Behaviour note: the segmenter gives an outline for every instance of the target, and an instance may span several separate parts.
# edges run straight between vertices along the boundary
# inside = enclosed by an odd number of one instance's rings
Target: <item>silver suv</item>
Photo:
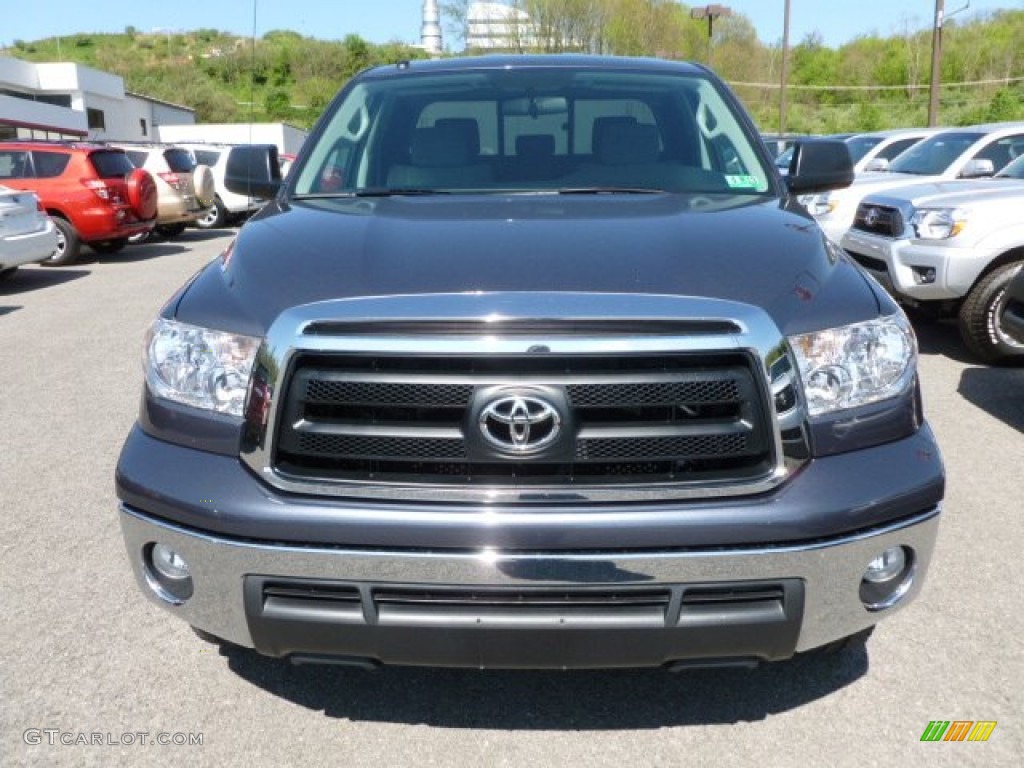
[[[149,172],[155,180],[158,192],[157,223],[153,231],[168,239],[181,234],[187,226],[202,217],[213,203],[214,194],[214,184],[212,172],[206,165],[196,163],[192,155],[188,150],[176,145],[133,143],[117,143],[113,145],[123,148],[134,165]],[[133,243],[146,239],[149,232],[132,238]]]

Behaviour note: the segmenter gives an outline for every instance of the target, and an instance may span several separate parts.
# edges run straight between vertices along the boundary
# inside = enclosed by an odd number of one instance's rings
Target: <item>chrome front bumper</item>
[[[253,647],[273,655],[286,655],[254,640],[251,589],[255,576],[278,582],[344,582],[360,594],[393,587],[449,588],[559,590],[672,588],[675,595],[686,585],[763,583],[773,581],[799,584],[802,595],[792,629],[798,633],[793,650],[801,652],[858,632],[910,602],[922,586],[932,555],[940,511],[938,507],[886,527],[812,543],[764,548],[652,552],[624,552],[380,551],[239,541],[201,533],[161,522],[122,504],[120,518],[131,565],[142,589],[148,596],[190,624],[240,646]],[[403,626],[401,619],[385,627],[373,626],[380,618],[373,610],[356,606],[352,615],[328,628],[338,639],[337,654],[352,655],[344,636],[353,631],[376,639],[401,635],[414,654],[395,663],[438,663],[436,657],[415,658],[416,638],[434,632],[440,637],[463,638],[487,632],[514,647],[516,632],[544,632],[546,626],[517,628],[514,619],[501,627],[487,626],[487,621],[464,615],[450,626],[424,624],[422,617]],[[901,545],[912,550],[915,573],[909,590],[895,606],[879,612],[867,611],[858,594],[864,569],[882,550]],[[143,551],[155,541],[172,547],[189,563],[195,594],[181,605],[172,605],[158,598],[148,583]],[[674,657],[687,643],[687,626],[676,605],[668,630],[676,638]],[[580,644],[601,643],[609,636],[609,626],[575,627]],[[628,657],[620,666],[658,665],[675,659]],[[650,622],[629,626],[628,616],[618,628],[644,634]],[[374,661],[396,661],[383,653],[377,658],[363,650],[358,653]],[[465,666],[478,666],[478,660],[467,657]],[[728,630],[728,619],[714,630]]]

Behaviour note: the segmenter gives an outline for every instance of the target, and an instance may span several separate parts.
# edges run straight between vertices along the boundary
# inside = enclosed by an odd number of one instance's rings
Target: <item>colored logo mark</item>
[[[940,741],[987,741],[997,724],[997,721],[930,721],[919,741],[935,742]]]

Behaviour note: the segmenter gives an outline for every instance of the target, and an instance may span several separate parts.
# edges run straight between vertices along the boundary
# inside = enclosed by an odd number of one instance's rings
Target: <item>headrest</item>
[[[413,165],[425,167],[446,167],[467,165],[476,159],[471,150],[472,148],[466,141],[464,132],[445,127],[436,126],[416,129],[412,135],[410,158]]]
[[[600,163],[610,165],[637,164],[653,163],[657,161],[660,151],[658,130],[654,124],[614,123],[607,126],[597,148],[597,158]]]
[[[518,156],[539,157],[549,157],[554,155],[555,149],[555,137],[550,134],[527,134],[516,137],[516,153]]]
[[[467,145],[470,156],[480,155],[480,133],[477,121],[473,118],[443,118],[435,121],[434,127],[457,133]]]
[[[595,156],[601,155],[601,147],[608,130],[612,125],[636,125],[636,118],[628,116],[605,116],[596,118],[593,123],[592,130],[592,151]]]

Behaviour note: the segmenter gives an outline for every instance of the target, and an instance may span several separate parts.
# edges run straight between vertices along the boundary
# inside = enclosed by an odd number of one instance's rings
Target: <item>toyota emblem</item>
[[[538,451],[551,444],[559,436],[563,419],[554,406],[542,398],[529,395],[510,395],[497,398],[486,405],[479,415],[479,428],[486,441],[502,451],[517,454],[528,454]]]

